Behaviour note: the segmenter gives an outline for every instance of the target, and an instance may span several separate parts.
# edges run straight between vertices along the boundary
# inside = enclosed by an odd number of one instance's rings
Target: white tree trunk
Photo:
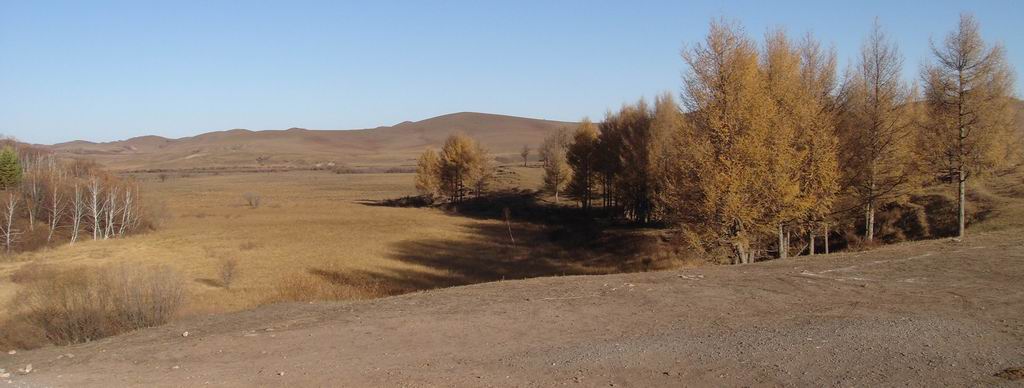
[[[788,248],[787,239],[784,230],[784,226],[781,222],[778,226],[778,259],[784,259],[788,257]]]
[[[17,214],[17,209],[19,198],[15,192],[10,192],[3,209],[3,218],[2,232],[4,239],[6,253],[10,253],[12,247],[20,233],[14,229],[14,221]]]
[[[72,245],[78,240],[82,225],[82,221],[85,215],[87,205],[83,196],[83,189],[77,184],[74,185],[74,200],[72,208],[72,230],[69,244]]]
[[[90,197],[89,208],[92,218],[92,228],[93,240],[98,240],[100,236],[102,219],[101,216],[102,210],[100,200],[100,195],[102,188],[97,178],[94,177],[90,180],[88,188]]]

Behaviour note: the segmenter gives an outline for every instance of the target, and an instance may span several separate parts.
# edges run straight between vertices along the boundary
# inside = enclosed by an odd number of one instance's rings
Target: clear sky
[[[682,47],[702,39],[712,18],[725,17],[741,21],[751,35],[759,37],[771,26],[785,26],[793,35],[810,31],[827,44],[835,44],[844,68],[855,54],[876,15],[899,43],[906,59],[905,76],[916,77],[920,62],[928,57],[928,37],[940,38],[955,26],[959,12],[973,12],[980,21],[985,40],[1003,42],[1017,71],[1024,65],[1024,1],[950,1],[780,1],[406,1],[70,1],[0,0],[0,132],[29,142],[50,143],[79,139],[106,141],[152,134],[175,138],[230,128],[267,129],[350,129],[389,125],[463,110],[573,121],[587,115],[599,120],[607,109],[664,91],[680,92],[683,67],[679,54]]]

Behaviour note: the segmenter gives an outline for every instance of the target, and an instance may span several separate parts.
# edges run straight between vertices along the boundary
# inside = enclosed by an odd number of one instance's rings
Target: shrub
[[[85,342],[141,328],[159,325],[167,322],[173,317],[184,302],[184,284],[182,278],[173,270],[164,266],[153,266],[149,267],[122,264],[98,268],[72,268],[61,271],[29,270],[20,278],[26,281],[23,288],[16,296],[11,307],[15,315],[6,321],[0,332],[5,333],[4,337],[16,337],[24,334],[27,338],[42,337],[49,343],[63,345]],[[17,346],[32,347],[30,340]]]
[[[272,296],[273,301],[299,301],[303,302],[317,301],[367,299],[399,294],[412,291],[401,287],[390,286],[379,280],[364,274],[351,274],[333,270],[311,269],[307,272],[293,274],[282,279],[277,286],[277,295]]]
[[[25,284],[37,281],[51,279],[58,271],[50,265],[41,264],[37,262],[31,262],[22,266],[13,272],[10,276],[10,282],[17,284]]]
[[[233,258],[221,260],[219,275],[220,282],[223,288],[230,289],[230,287],[237,275],[238,265],[238,260]]]
[[[184,302],[184,281],[176,271],[166,266],[153,266],[147,267],[122,264],[104,269],[99,275],[106,283],[99,288],[106,293],[110,303],[112,322],[116,331],[121,332],[160,325],[170,321]]]
[[[164,201],[148,200],[142,205],[140,219],[140,227],[144,230],[156,230],[161,228],[170,218],[170,213]]]
[[[255,209],[259,207],[261,203],[261,195],[254,193],[245,193],[244,196],[247,205],[251,208]]]

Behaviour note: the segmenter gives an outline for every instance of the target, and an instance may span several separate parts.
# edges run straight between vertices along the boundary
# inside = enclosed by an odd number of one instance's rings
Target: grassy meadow
[[[413,174],[335,174],[323,171],[299,171],[291,172],[171,176],[162,181],[157,175],[139,175],[145,200],[164,208],[164,222],[157,230],[117,240],[88,241],[5,257],[0,263],[0,309],[11,307],[21,286],[11,279],[42,268],[76,268],[122,263],[165,264],[186,278],[187,299],[183,314],[214,313],[239,310],[279,301],[368,298],[454,285],[533,276],[619,272],[624,264],[605,257],[593,257],[584,249],[570,251],[554,244],[539,226],[512,221],[511,230],[517,242],[514,246],[508,236],[510,226],[501,220],[460,216],[437,208],[393,207],[381,206],[378,201],[413,195]],[[499,187],[537,187],[540,182],[540,168],[506,167],[499,175]],[[227,260],[237,262],[230,284],[223,284],[221,273]],[[247,204],[246,194],[258,195],[261,203],[255,209]]]
[[[549,202],[541,208],[519,207],[491,198],[455,212],[442,207],[395,206],[388,201],[413,195],[413,174],[337,174],[323,170],[262,173],[138,175],[145,201],[163,213],[158,229],[121,239],[82,242],[0,257],[0,316],[15,313],[33,279],[51,279],[46,272],[86,269],[106,270],[126,263],[138,268],[157,265],[167,267],[183,279],[185,300],[177,316],[237,311],[275,302],[364,299],[451,286],[529,277],[611,273],[672,268],[703,263],[700,258],[687,257],[669,229],[597,226],[592,222],[569,218]],[[972,233],[1024,227],[1024,170],[1012,169],[976,182],[969,194]],[[498,170],[496,189],[535,188],[541,184],[541,170],[535,167],[505,166]],[[944,204],[942,209],[934,209],[933,225],[951,224],[952,186],[940,185],[926,189],[927,203]],[[505,206],[513,207],[511,221],[506,223],[501,215]],[[251,198],[259,198],[259,206],[250,206]],[[888,218],[907,219],[898,213]]]

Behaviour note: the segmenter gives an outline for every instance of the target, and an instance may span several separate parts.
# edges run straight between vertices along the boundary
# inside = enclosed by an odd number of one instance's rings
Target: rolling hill
[[[47,146],[52,150],[70,157],[94,159],[112,169],[123,170],[208,168],[213,167],[308,167],[331,162],[360,166],[397,166],[414,164],[417,156],[427,147],[439,147],[449,134],[460,132],[478,139],[495,157],[515,160],[524,144],[536,147],[547,134],[560,128],[573,127],[575,123],[544,120],[483,113],[462,112],[440,116],[415,122],[404,122],[393,126],[356,130],[313,130],[298,128],[283,130],[253,131],[241,129],[213,132],[177,139],[170,139],[158,136],[145,136],[113,142],[95,143],[81,140]]]
[[[440,147],[447,135],[459,132],[469,135],[480,141],[494,156],[503,161],[518,161],[520,148],[525,144],[535,149],[548,134],[561,128],[574,128],[576,123],[472,112],[460,112],[413,122],[408,121],[392,126],[352,130],[314,130],[299,128],[280,130],[254,131],[240,129],[212,132],[190,137],[171,139],[158,136],[144,136],[120,141],[97,143],[80,140],[52,145],[46,147],[68,157],[92,159],[114,170],[177,170],[203,168],[247,167],[271,167],[304,168],[333,162],[355,167],[378,167],[413,166],[419,154],[427,147]],[[1017,100],[1012,103],[1017,111],[1016,126],[1019,134],[1024,135],[1024,102]]]

